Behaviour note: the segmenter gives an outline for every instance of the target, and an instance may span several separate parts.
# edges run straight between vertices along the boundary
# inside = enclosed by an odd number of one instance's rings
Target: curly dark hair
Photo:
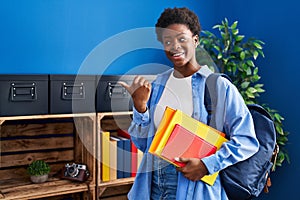
[[[187,26],[191,31],[194,35],[199,35],[199,34],[201,30],[201,26],[197,15],[192,11],[185,7],[181,8],[175,8],[166,8],[157,21],[156,26],[155,24],[156,30],[157,40],[161,42],[162,42],[162,29],[168,27],[169,25],[176,24],[183,24]]]

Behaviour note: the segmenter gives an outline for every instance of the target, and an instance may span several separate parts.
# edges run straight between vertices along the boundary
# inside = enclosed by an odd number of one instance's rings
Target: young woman
[[[130,93],[134,102],[133,115],[133,120],[129,130],[132,140],[138,148],[144,152],[144,156],[133,185],[128,195],[129,200],[149,200],[147,199],[159,200],[163,199],[168,200],[176,199],[199,200],[217,199],[222,200],[228,199],[222,185],[219,176],[213,186],[207,184],[200,180],[205,175],[212,174],[249,157],[255,153],[258,149],[258,142],[255,136],[252,118],[241,96],[233,85],[225,79],[218,80],[218,84],[226,90],[226,108],[224,126],[224,130],[230,134],[230,140],[224,144],[215,154],[201,159],[195,158],[179,158],[180,161],[186,163],[185,167],[177,168],[163,160],[148,153],[149,148],[166,106],[168,106],[174,109],[179,109],[196,119],[205,123],[207,122],[207,113],[204,104],[204,92],[205,80],[208,74],[202,72],[209,69],[205,66],[200,66],[196,59],[196,48],[199,43],[200,24],[197,16],[190,10],[186,8],[166,8],[156,23],[156,29],[157,39],[163,44],[166,56],[173,64],[173,68],[163,73],[158,75],[156,80],[151,85],[142,76],[137,76],[131,85],[121,83]]]

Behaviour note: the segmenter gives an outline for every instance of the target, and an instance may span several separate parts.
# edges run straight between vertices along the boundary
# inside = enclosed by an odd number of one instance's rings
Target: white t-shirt
[[[192,76],[181,78],[175,78],[172,72],[167,82],[164,90],[155,110],[154,115],[154,123],[156,128],[158,127],[161,120],[166,107],[166,106],[170,107],[174,109],[178,109],[182,111],[188,115],[191,116],[193,112],[192,86],[191,81]]]

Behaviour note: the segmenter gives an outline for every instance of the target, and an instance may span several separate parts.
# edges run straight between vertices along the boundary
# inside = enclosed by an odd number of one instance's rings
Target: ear
[[[195,47],[197,47],[199,44],[199,36],[198,35],[194,35],[193,38],[195,43]]]

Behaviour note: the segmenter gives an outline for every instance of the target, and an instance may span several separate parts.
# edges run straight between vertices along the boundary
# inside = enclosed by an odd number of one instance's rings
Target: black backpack
[[[276,161],[276,160],[271,159],[276,157],[278,150],[278,145],[276,145],[276,132],[274,123],[269,113],[262,107],[256,104],[248,105],[247,106],[252,116],[254,123],[256,136],[260,144],[258,152],[246,160],[239,162],[220,171],[220,178],[227,195],[230,200],[238,200],[251,199],[259,196],[263,189],[267,189],[267,184],[272,167]],[[213,127],[219,130],[223,130],[223,120],[225,111],[221,109],[225,99],[225,91],[221,89],[218,91],[217,80],[220,76],[230,79],[226,74],[212,73],[207,77],[205,91],[205,104],[208,114],[208,124]]]

